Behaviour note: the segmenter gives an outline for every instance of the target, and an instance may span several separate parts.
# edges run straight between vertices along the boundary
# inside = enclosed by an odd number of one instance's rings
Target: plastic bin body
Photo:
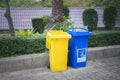
[[[87,53],[88,43],[88,39],[91,34],[92,33],[87,30],[75,29],[72,30],[68,30],[67,32],[72,35],[72,37],[69,41],[69,54],[68,55],[69,65],[74,68],[85,67],[86,66],[87,58]]]
[[[48,47],[49,51],[49,53],[50,67],[51,71],[55,72],[58,71],[66,71],[67,69],[67,63],[68,57],[67,59],[68,55],[68,41],[71,37],[72,36],[67,33],[62,31],[50,31],[50,33],[49,31],[47,35],[46,42],[47,42],[46,47]]]

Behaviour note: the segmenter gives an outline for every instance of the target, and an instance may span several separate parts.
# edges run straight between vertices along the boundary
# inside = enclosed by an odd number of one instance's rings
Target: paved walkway
[[[13,72],[9,72],[0,74],[0,80],[120,80],[120,57],[115,57],[117,58],[110,58],[104,59],[93,61],[89,61],[87,67],[85,68],[74,69],[70,67],[69,67],[67,71],[63,72],[56,72],[54,73],[50,71],[47,67],[34,69],[19,71]]]

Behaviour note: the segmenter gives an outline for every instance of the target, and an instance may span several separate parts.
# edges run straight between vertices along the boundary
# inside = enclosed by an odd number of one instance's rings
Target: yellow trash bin
[[[63,71],[67,70],[67,64],[68,50],[68,41],[71,37],[72,36],[67,33],[62,31],[50,31],[47,33],[46,40],[46,48],[50,49],[49,50],[49,54],[50,52],[49,56],[50,58],[49,57],[50,63],[50,67],[51,71],[55,72],[58,71]]]

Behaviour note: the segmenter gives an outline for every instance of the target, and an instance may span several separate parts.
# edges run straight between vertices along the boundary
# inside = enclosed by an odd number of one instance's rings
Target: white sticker
[[[77,49],[77,62],[85,62],[86,60],[87,49],[85,48],[80,48],[82,49]]]

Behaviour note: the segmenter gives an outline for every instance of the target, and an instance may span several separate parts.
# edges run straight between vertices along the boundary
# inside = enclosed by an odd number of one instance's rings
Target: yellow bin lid
[[[49,37],[52,38],[71,38],[71,35],[66,32],[53,30],[54,31],[49,31],[48,34]]]

